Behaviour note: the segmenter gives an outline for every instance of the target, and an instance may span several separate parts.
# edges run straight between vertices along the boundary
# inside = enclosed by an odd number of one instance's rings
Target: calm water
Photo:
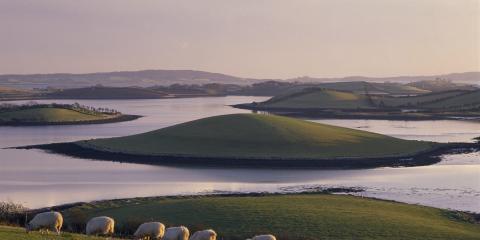
[[[441,163],[431,166],[407,168],[385,168],[362,170],[276,170],[254,169],[210,169],[166,167],[107,162],[78,159],[47,153],[37,150],[24,150],[0,149],[0,201],[9,200],[22,203],[30,207],[40,207],[72,202],[114,198],[161,195],[190,194],[218,191],[291,191],[313,186],[324,186],[361,187],[367,190],[362,195],[439,207],[480,212],[480,153],[449,155]],[[0,127],[0,148],[34,144],[69,141],[102,137],[122,136],[156,129],[191,120],[214,115],[243,112],[247,111],[230,108],[226,105],[245,102],[260,101],[267,99],[262,97],[220,97],[214,98],[174,99],[162,100],[77,100],[82,104],[100,107],[114,108],[126,113],[143,115],[147,117],[130,122],[96,125],[71,126],[13,127]],[[407,139],[431,140],[443,142],[454,141],[471,141],[472,137],[480,136],[480,123],[453,121],[423,121],[419,122],[370,120],[321,120],[320,122],[381,133]],[[55,101],[71,103],[76,101]]]

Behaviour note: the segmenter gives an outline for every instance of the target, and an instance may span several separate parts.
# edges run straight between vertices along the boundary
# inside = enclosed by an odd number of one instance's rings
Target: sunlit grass
[[[279,116],[256,114],[234,114],[207,118],[174,126],[142,134],[124,137],[84,141],[77,143],[85,147],[107,151],[151,155],[170,155],[241,158],[266,158],[295,159],[353,157],[368,157],[401,156],[411,154],[429,149],[435,144],[428,142],[404,140],[374,133],[352,129],[333,126]]]
[[[105,201],[76,207],[66,212],[66,218],[68,223],[69,212],[81,212],[88,217],[102,215],[112,216],[120,226],[134,219],[138,222],[154,220],[160,221],[170,226],[177,225],[184,225],[191,228],[214,228],[222,239],[244,239],[255,234],[264,233],[272,233],[283,239],[430,239],[480,239],[480,227],[465,220],[455,213],[434,208],[349,196],[322,194],[305,194],[301,195],[278,195],[258,197],[249,196],[235,197],[197,197],[172,199],[168,198],[141,198],[137,199]]]
[[[27,234],[23,228],[15,227],[4,226],[0,226],[0,239],[3,240],[103,240],[106,238],[96,237],[90,237],[85,235],[79,234],[74,234],[66,232],[62,232],[60,236],[58,236],[51,232],[48,234],[44,233],[41,235],[39,231],[31,232]]]

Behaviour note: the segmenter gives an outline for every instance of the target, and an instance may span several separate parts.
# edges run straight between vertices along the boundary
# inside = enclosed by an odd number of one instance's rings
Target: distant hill
[[[473,86],[469,84],[461,83],[457,83],[447,79],[442,79],[438,78],[434,80],[426,80],[414,82],[409,83],[404,86],[407,86],[422,89],[433,92],[447,91],[454,90],[471,90],[476,87],[479,87],[479,85],[475,85]],[[480,78],[477,83],[480,84]]]
[[[327,78],[303,77],[295,78],[286,80],[290,81],[305,82],[309,83],[328,82],[350,82],[354,81],[377,82],[388,82],[407,83],[411,82],[429,80],[442,79],[446,79],[450,80],[455,83],[464,83],[471,84],[480,85],[480,72],[467,72],[463,73],[454,73],[437,75],[417,76],[405,76],[383,77],[374,77],[356,76],[352,76],[340,78]]]
[[[66,99],[150,99],[163,98],[167,96],[165,93],[148,89],[143,88],[125,87],[111,87],[98,86],[92,87],[69,89],[59,90],[43,95],[47,98]]]
[[[19,88],[44,88],[48,87],[61,88],[73,88],[86,87],[100,84],[105,86],[120,87],[136,86],[141,87],[148,87],[158,85],[169,85],[177,83],[184,84],[198,84],[217,83],[247,85],[262,80],[249,79],[241,78],[223,74],[200,71],[188,70],[143,70],[141,71],[130,71],[108,72],[77,74],[62,73],[46,74],[14,75],[0,75],[0,86],[5,86]]]
[[[480,85],[480,72],[454,73],[450,74],[426,76],[409,76],[387,77],[378,78],[372,77],[354,76],[339,78],[320,78],[304,77],[288,79],[264,79],[244,78],[218,73],[190,70],[143,70],[139,71],[129,71],[105,72],[78,74],[63,73],[41,74],[28,74],[24,75],[18,74],[0,75],[0,86],[27,89],[52,87],[61,89],[87,87],[96,85],[100,85],[114,87],[130,87],[134,86],[141,87],[164,86],[175,84],[191,85],[194,84],[199,85],[215,83],[222,84],[232,84],[244,86],[267,81],[309,83],[350,82],[362,82],[381,83],[386,82],[407,83],[426,80],[445,79],[452,81],[454,83],[464,83]],[[388,87],[398,88],[398,85],[393,84]],[[256,95],[260,95],[264,93],[252,91]],[[417,91],[413,89],[403,88],[407,91]],[[284,86],[276,86],[283,88]]]
[[[28,90],[11,88],[9,87],[1,87],[0,85],[0,101],[1,99],[22,98],[29,97],[35,94],[33,93],[35,92]]]

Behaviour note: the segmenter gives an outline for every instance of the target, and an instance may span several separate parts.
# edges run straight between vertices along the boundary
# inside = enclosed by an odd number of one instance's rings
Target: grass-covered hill
[[[36,105],[13,105],[6,107],[0,107],[0,125],[44,125],[65,124],[98,123],[132,120],[140,116],[126,115],[122,115],[121,113],[108,109],[95,109],[77,105],[55,104],[38,104]]]
[[[145,155],[176,156],[239,159],[288,159],[292,160],[299,159],[367,158],[372,157],[404,156],[428,150],[434,146],[432,142],[413,141],[405,140],[369,132],[339,127],[279,116],[258,114],[233,114],[206,118],[169,127],[154,131],[131,136],[83,141],[75,143],[83,147],[109,152]]]
[[[375,97],[374,101],[376,105],[390,107],[403,107],[430,108],[442,108],[450,106],[460,106],[464,104],[480,103],[480,98],[475,98],[479,96],[480,90],[474,91],[454,90],[452,91],[448,91],[431,93],[414,96],[394,97],[387,96],[381,97]]]
[[[334,109],[354,109],[361,108],[366,109],[375,107],[367,96],[360,94],[356,94],[352,92],[332,90],[319,88],[307,88],[293,93],[277,96],[272,98],[267,101],[259,104],[260,106],[268,108],[280,108],[303,109],[313,108]]]
[[[433,92],[449,91],[456,90],[471,90],[478,89],[478,86],[473,85],[471,84],[460,83],[454,82],[447,79],[437,78],[433,80],[427,80],[417,81],[409,83],[406,84],[406,86],[422,89]],[[471,82],[474,83],[474,81]],[[478,85],[478,81],[477,84]]]
[[[480,90],[471,91],[463,90],[457,90],[429,93],[411,96],[393,96],[387,95],[361,94],[348,91],[342,91],[320,88],[306,88],[290,93],[275,96],[264,102],[248,104],[241,104],[236,106],[243,108],[265,110],[305,111],[314,110],[339,110],[374,111],[378,112],[383,110],[387,111],[405,109],[414,109],[430,111],[434,110],[439,111],[445,110],[452,111],[461,111],[470,110],[477,111],[480,107]]]
[[[82,204],[64,211],[65,226],[74,225],[85,222],[89,217],[104,215],[114,217],[117,229],[127,232],[132,232],[141,222],[154,220],[162,222],[168,226],[186,225],[192,232],[199,229],[213,228],[218,234],[218,239],[244,239],[256,234],[267,233],[275,234],[280,239],[296,240],[301,239],[416,239],[420,240],[437,239],[480,239],[480,225],[473,223],[472,217],[466,214],[428,207],[351,196],[323,194],[297,194],[291,195],[243,196],[227,196],[181,197],[171,198],[167,197],[114,200]]]
[[[432,109],[444,109],[448,110],[457,109],[477,109],[477,111],[480,111],[480,90],[475,91],[470,91],[464,92],[453,97],[448,97],[441,99],[436,100],[422,103],[421,106],[425,108]]]
[[[374,94],[401,95],[413,95],[422,94],[430,92],[430,91],[399,83],[391,83],[387,82],[383,83],[371,82],[358,81],[354,82],[340,82],[322,83],[317,85],[317,87],[333,90],[346,91],[363,94],[367,93]]]
[[[164,98],[167,94],[149,89],[144,88],[126,87],[110,87],[97,86],[93,87],[79,88],[69,89],[65,89],[56,91],[49,93],[44,97],[48,98],[69,99],[149,99]]]

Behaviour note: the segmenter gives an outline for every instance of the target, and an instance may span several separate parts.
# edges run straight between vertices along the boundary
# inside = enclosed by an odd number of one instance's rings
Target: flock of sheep
[[[151,239],[174,240],[216,240],[217,235],[215,231],[210,229],[195,232],[191,237],[188,228],[183,226],[177,227],[172,227],[165,229],[165,226],[159,222],[148,222],[140,225],[134,233],[134,239]],[[52,212],[45,212],[37,214],[31,221],[27,223],[25,227],[27,232],[37,230],[41,231],[46,230],[46,231],[50,230],[60,234],[60,230],[63,224],[63,216],[58,212],[50,211]],[[89,220],[86,226],[86,234],[89,235],[105,235],[103,236],[113,235],[114,231],[114,221],[111,217],[101,216],[99,217],[95,217]],[[276,240],[275,236],[271,235],[258,235],[249,240]]]

